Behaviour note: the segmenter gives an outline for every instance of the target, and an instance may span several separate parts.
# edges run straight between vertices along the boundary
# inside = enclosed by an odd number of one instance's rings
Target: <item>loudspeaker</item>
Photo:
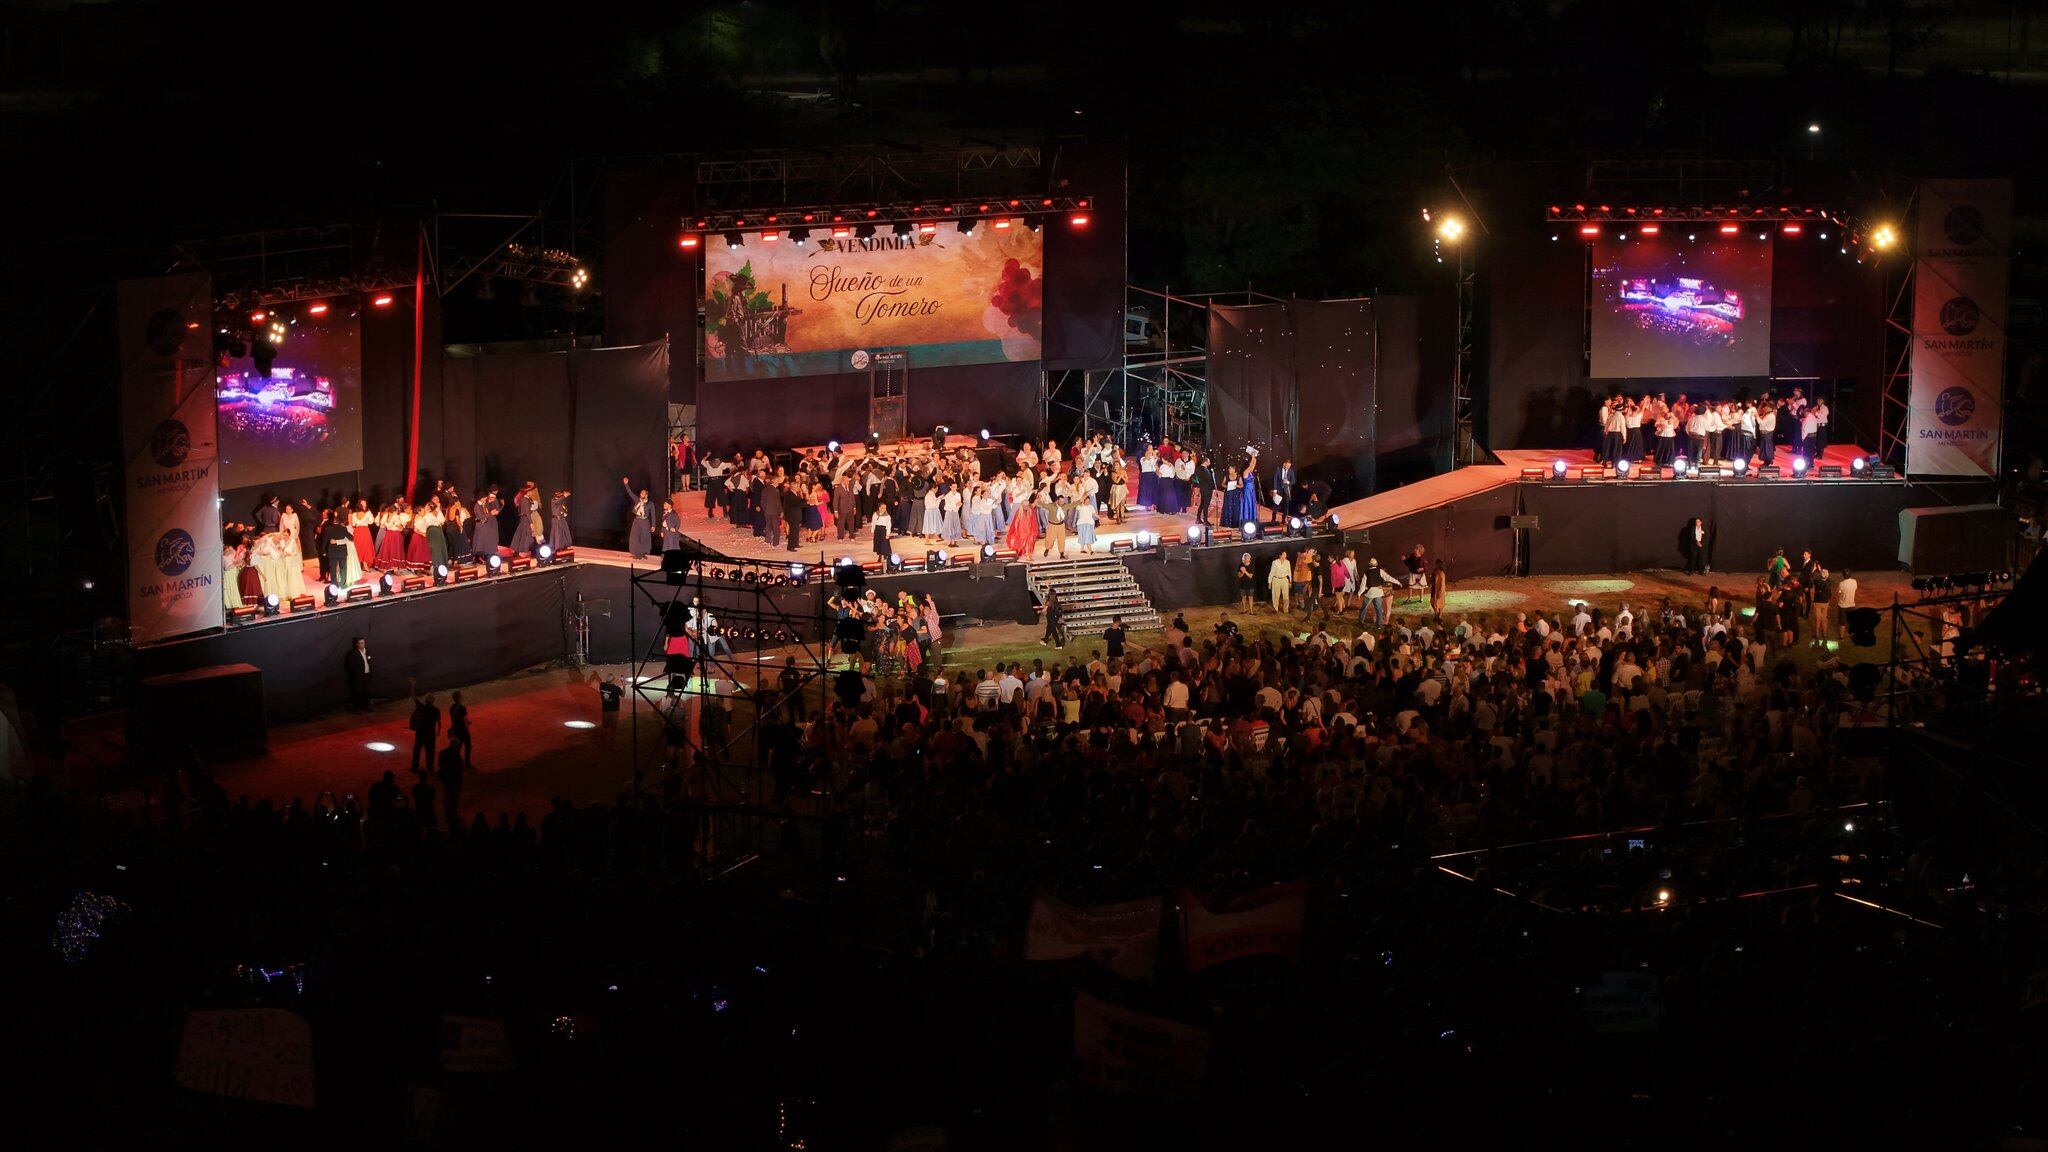
[[[970,574],[973,579],[1006,579],[1006,573],[1007,565],[1000,561],[977,561],[971,567]]]
[[[1192,547],[1185,544],[1165,545],[1160,552],[1162,562],[1192,562]]]

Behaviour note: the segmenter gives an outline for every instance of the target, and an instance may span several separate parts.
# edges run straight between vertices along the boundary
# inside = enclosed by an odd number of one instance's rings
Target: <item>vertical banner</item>
[[[2010,180],[1928,181],[1921,183],[1914,241],[1916,262],[1906,468],[1910,475],[1995,476],[1999,469],[2013,188]]]
[[[218,627],[223,624],[222,567],[217,449],[215,370],[210,322],[213,312],[210,277],[203,272],[121,282],[118,294],[130,621],[134,642],[143,643]]]

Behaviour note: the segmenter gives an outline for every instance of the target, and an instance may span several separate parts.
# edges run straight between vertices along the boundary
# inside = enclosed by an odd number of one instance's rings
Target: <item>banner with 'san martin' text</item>
[[[1916,262],[1906,466],[1909,475],[1994,476],[1999,472],[2013,191],[2011,180],[1931,181],[1921,183],[1914,241]]]
[[[130,622],[133,642],[146,643],[222,626],[224,616],[222,538],[220,523],[211,280],[205,272],[123,281],[118,290],[118,324],[122,367],[121,394]]]

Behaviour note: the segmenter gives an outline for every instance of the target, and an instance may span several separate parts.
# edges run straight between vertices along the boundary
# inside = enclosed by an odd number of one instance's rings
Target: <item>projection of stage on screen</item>
[[[362,463],[360,395],[361,364],[359,319],[343,307],[297,304],[265,310],[263,321],[255,321],[251,355],[226,361],[218,375],[218,423],[224,487],[245,487],[356,470]]]
[[[1770,374],[1772,241],[1752,231],[1729,235],[1710,224],[1711,232],[1622,239],[1605,237],[1594,243],[1591,288],[1591,376],[1599,378],[1760,377]]]

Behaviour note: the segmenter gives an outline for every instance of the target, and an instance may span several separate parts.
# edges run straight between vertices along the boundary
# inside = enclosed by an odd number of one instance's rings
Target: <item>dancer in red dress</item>
[[[1020,560],[1029,559],[1034,551],[1039,538],[1039,527],[1035,501],[1028,499],[1019,504],[1005,535],[1006,543]]]
[[[375,567],[376,555],[372,532],[376,518],[369,510],[365,499],[358,497],[354,502],[348,514],[347,522],[361,569],[366,572]]]
[[[405,562],[408,567],[426,570],[432,566],[431,548],[427,533],[431,518],[424,507],[408,519],[408,533],[405,546]]]
[[[405,532],[410,521],[410,512],[402,499],[391,504],[379,517],[382,534],[377,540],[375,567],[382,569],[404,568],[406,561]]]

